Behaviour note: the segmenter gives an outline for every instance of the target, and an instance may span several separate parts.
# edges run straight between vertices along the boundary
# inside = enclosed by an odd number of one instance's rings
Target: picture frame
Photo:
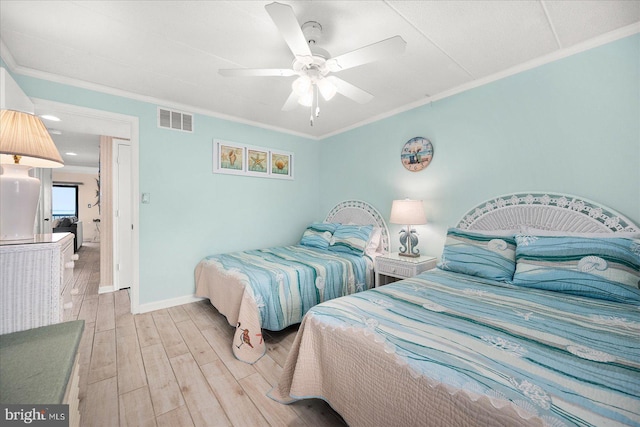
[[[256,176],[268,177],[271,164],[270,159],[272,159],[268,150],[258,147],[246,146],[246,157],[247,175]]]
[[[246,173],[246,146],[232,142],[220,140],[214,140],[214,146],[213,161],[214,163],[213,172],[225,174],[242,175]]]
[[[272,178],[285,179],[293,179],[293,153],[282,151],[271,150],[270,153],[270,174]]]
[[[250,145],[229,141],[214,139],[213,144],[213,173],[220,174],[226,174],[292,180],[294,177],[294,153],[280,150],[273,150],[263,147]]]

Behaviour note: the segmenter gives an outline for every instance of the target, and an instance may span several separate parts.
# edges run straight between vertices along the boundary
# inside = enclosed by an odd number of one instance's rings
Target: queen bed
[[[322,223],[312,223],[305,231],[299,244],[295,245],[214,255],[204,258],[195,268],[196,296],[207,298],[236,330],[232,346],[234,354],[238,359],[248,363],[254,363],[264,355],[266,347],[262,339],[262,328],[276,331],[298,323],[309,309],[320,302],[366,290],[373,287],[374,276],[373,269],[375,255],[388,252],[389,236],[387,225],[377,210],[365,201],[350,200],[338,204],[331,210]]]
[[[637,225],[609,208],[574,196],[530,193],[497,197],[474,208],[448,234],[439,268],[406,280],[317,305],[304,317],[278,384],[268,395],[283,403],[308,398],[323,398],[352,426],[514,426],[593,426],[640,425],[640,233]]]

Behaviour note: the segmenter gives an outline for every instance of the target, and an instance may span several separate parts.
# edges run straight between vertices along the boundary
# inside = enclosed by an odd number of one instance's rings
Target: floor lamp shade
[[[40,182],[37,178],[31,177],[28,172],[32,167],[53,168],[63,166],[63,161],[45,126],[40,119],[32,114],[10,110],[0,110],[0,163],[2,170],[0,177],[0,240],[20,240],[32,238],[39,196]]]
[[[399,254],[403,256],[412,257],[419,257],[419,250],[416,249],[418,242],[416,231],[411,229],[411,225],[426,224],[426,215],[424,209],[424,205],[422,200],[415,200],[405,199],[403,200],[394,200],[392,204],[390,219],[390,223],[405,225],[407,229],[403,229],[400,233],[400,245]]]

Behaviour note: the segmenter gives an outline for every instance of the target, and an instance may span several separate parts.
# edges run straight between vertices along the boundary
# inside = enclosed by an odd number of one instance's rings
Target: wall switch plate
[[[141,202],[144,204],[149,204],[150,202],[150,193],[142,193],[141,198]]]

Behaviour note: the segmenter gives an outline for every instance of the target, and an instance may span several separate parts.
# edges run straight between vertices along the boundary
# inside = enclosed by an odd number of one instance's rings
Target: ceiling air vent
[[[158,126],[162,128],[177,130],[188,132],[193,132],[193,115],[188,113],[165,109],[158,107]]]

